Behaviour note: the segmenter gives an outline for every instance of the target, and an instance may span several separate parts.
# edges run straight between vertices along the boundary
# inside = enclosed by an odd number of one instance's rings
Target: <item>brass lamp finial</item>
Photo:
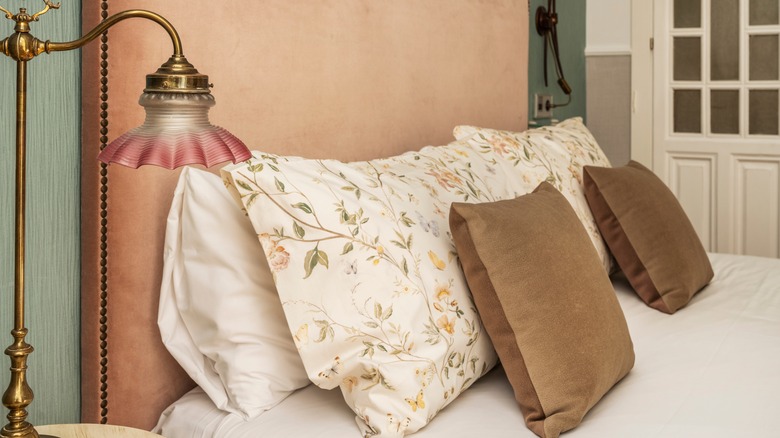
[[[9,11],[1,6],[0,7],[0,13],[4,14],[5,18],[15,21],[18,23],[24,22],[27,23],[34,21],[38,21],[40,16],[44,15],[46,13],[50,10],[55,9],[59,9],[61,5],[60,3],[56,3],[56,4],[49,0],[42,0],[46,6],[42,10],[32,15],[28,15],[26,8],[20,8],[19,14],[14,15]]]
[[[43,15],[52,9],[59,9],[61,4],[62,3],[54,3],[49,0],[42,0],[45,4],[45,8],[38,12],[34,14],[33,13],[32,20],[34,21],[38,21],[39,17]]]

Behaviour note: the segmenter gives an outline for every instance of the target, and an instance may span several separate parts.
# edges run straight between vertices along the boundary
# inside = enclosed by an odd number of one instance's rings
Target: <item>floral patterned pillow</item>
[[[451,202],[485,202],[514,197],[516,191],[498,161],[463,141],[384,159],[351,163],[283,157],[255,152],[252,159],[222,170],[228,189],[241,200],[265,250],[292,334],[310,379],[324,389],[340,387],[344,397],[357,416],[363,436],[402,436],[422,428],[443,408],[496,364],[496,355],[475,308],[456,255],[447,218]]]
[[[476,150],[509,175],[508,179],[518,196],[531,192],[542,182],[546,181],[558,189],[570,203],[587,231],[607,272],[611,272],[614,265],[612,258],[596,224],[585,197],[582,177],[583,167],[587,165],[603,167],[611,167],[607,158],[592,135],[583,123],[581,118],[575,117],[564,121],[556,125],[519,132],[502,131],[470,126],[459,126],[454,129],[454,136],[467,142]]]

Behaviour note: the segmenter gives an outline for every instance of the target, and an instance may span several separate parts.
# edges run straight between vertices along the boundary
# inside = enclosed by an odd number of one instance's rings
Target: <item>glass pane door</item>
[[[780,109],[778,101],[780,90],[780,5],[778,0],[673,0],[671,38],[671,44],[672,134],[685,136],[696,135],[709,137],[732,136],[744,138],[780,135]]]

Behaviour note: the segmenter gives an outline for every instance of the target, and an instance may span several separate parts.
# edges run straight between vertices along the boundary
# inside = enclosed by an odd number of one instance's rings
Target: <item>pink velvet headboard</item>
[[[391,155],[428,145],[452,142],[451,128],[461,123],[517,130],[525,129],[527,122],[528,1],[524,0],[274,0],[199,2],[176,0],[111,1],[103,0],[83,1],[83,29],[96,25],[105,9],[112,13],[127,9],[152,9],[165,15],[181,33],[187,58],[215,84],[216,107],[212,111],[212,122],[229,129],[252,148],[291,155],[357,160]],[[163,409],[194,385],[162,346],[156,323],[157,301],[160,283],[164,226],[177,173],[151,167],[133,171],[116,165],[101,169],[95,158],[101,145],[143,121],[143,111],[136,103],[147,73],[153,72],[172,52],[166,34],[152,23],[138,20],[123,22],[111,30],[108,40],[83,50],[82,301],[82,421],[105,422],[150,429]]]

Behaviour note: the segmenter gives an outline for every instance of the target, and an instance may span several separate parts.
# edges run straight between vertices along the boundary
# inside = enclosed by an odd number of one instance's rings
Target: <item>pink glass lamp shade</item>
[[[104,163],[114,163],[133,168],[137,168],[143,165],[154,165],[170,169],[190,164],[201,164],[207,167],[229,161],[235,162],[248,160],[252,155],[243,142],[223,128],[212,125],[208,118],[208,111],[215,103],[214,97],[208,93],[144,92],[138,101],[146,109],[146,117],[143,125],[127,132],[109,144],[97,157]]]

